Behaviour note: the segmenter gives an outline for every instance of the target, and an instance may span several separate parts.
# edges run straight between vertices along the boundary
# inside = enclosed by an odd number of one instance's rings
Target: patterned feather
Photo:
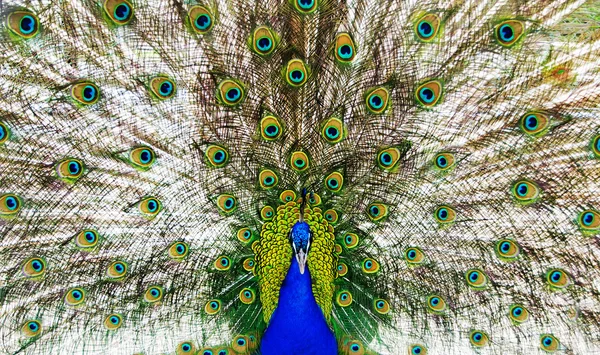
[[[570,0],[542,1],[252,0],[248,1],[12,0],[0,3],[3,24],[0,39],[0,352],[10,354],[325,354],[528,354],[533,353],[600,354],[600,197],[600,124],[596,116],[600,99],[600,3]]]

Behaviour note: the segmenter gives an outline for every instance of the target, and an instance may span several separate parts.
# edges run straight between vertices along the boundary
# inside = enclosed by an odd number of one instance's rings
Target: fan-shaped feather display
[[[563,0],[499,1],[299,0],[80,0],[11,0],[0,3],[3,22],[0,37],[0,352],[8,354],[199,354],[203,355],[274,354],[600,354],[600,119],[600,2]]]

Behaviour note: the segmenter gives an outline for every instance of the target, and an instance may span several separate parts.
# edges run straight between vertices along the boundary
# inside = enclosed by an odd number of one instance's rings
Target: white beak
[[[299,267],[301,275],[302,274],[304,274],[306,264],[306,260],[307,254],[305,254],[303,250],[300,250],[300,252],[296,253],[296,257]]]

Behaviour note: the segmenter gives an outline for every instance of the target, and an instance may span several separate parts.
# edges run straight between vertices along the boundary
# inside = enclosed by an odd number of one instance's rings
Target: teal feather
[[[600,103],[598,2],[581,0],[533,1],[259,0],[249,1],[11,0],[0,3],[0,324],[0,352],[10,354],[187,354],[253,354],[260,351],[263,335],[290,328],[289,314],[280,318],[279,291],[286,275],[296,276],[297,253],[288,229],[302,218],[311,226],[307,260],[313,297],[295,296],[288,283],[281,298],[318,317],[292,323],[311,336],[289,342],[291,355],[303,344],[317,349],[324,333],[333,334],[339,354],[451,354],[600,353],[600,242],[600,144],[597,108]],[[308,332],[314,318],[328,331],[318,334]]]

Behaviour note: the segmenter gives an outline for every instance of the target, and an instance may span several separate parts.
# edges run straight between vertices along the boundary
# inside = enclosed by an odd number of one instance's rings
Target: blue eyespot
[[[442,155],[440,155],[436,160],[438,167],[443,168],[447,167],[448,163],[447,158]]]
[[[535,130],[537,127],[538,129],[538,120],[536,116],[537,115],[528,115],[525,119],[525,128],[529,130]]]
[[[20,22],[20,29],[22,33],[27,35],[28,34],[32,33],[35,29],[35,20],[32,16],[26,15],[24,16],[23,16]]]
[[[338,54],[340,58],[345,59],[350,59],[353,55],[353,50],[351,46],[346,44],[341,46],[338,49]]]
[[[81,299],[82,297],[82,293],[80,291],[74,290],[76,291],[72,291],[71,296],[77,301]]]
[[[432,103],[435,99],[435,95],[433,90],[427,87],[425,87],[420,89],[419,91],[419,95],[420,99],[426,103]]]
[[[153,288],[150,292],[151,295],[155,297],[157,297],[159,295],[159,291],[157,289]]]
[[[265,129],[265,134],[269,137],[273,137],[277,136],[279,132],[279,128],[277,125],[271,124],[272,125],[268,125]]]
[[[38,272],[42,270],[43,266],[42,263],[37,260],[34,260],[31,264],[32,268],[36,271]]]
[[[149,163],[150,162],[152,158],[152,154],[149,150],[145,149],[140,153],[140,161],[145,164]]]
[[[213,158],[214,158],[214,162],[218,164],[223,162],[225,160],[226,156],[225,152],[222,150],[217,150],[214,155]]]
[[[332,178],[327,181],[327,185],[332,189],[336,189],[339,185],[337,179]]]
[[[16,198],[11,196],[9,196],[5,198],[5,204],[8,209],[8,210],[12,211],[16,210],[18,206],[18,202]]]
[[[528,191],[528,186],[526,185],[528,184],[522,183],[518,185],[516,189],[518,195],[524,197],[522,196],[526,196]]]
[[[512,312],[513,316],[518,317],[523,313],[523,309],[520,307],[515,307]]]
[[[197,17],[195,21],[195,25],[198,29],[203,30],[205,30],[209,28],[211,24],[211,19],[209,15],[207,14],[201,14],[201,15]]]
[[[380,95],[372,95],[369,99],[369,103],[372,108],[376,110],[381,109],[383,106],[384,102]]]
[[[114,265],[114,267],[117,272],[123,272],[124,270],[124,268],[123,264],[119,263],[118,263]]]
[[[380,211],[378,207],[376,206],[371,206],[369,210],[371,214],[371,215],[375,217],[379,215]]]
[[[30,322],[28,325],[28,327],[31,331],[36,332],[39,328],[38,324],[35,322]]]
[[[237,101],[241,96],[241,91],[237,88],[232,88],[228,90],[226,94],[227,100],[233,102]]]
[[[333,140],[338,138],[340,134],[339,130],[336,128],[331,126],[326,129],[326,134],[328,138]]]
[[[149,212],[154,212],[156,211],[158,207],[158,203],[155,200],[151,199],[147,201],[147,208]]]
[[[297,0],[297,2],[300,8],[306,10],[310,10],[314,5],[314,0]]]
[[[590,212],[585,212],[587,213],[584,213],[581,219],[583,224],[586,226],[591,226],[594,221],[594,217],[595,219],[594,213]]]
[[[225,206],[227,209],[231,209],[233,207],[234,203],[234,202],[233,198],[228,198],[225,202]]]
[[[352,352],[358,352],[360,350],[360,346],[357,344],[353,344],[350,348]]]
[[[476,282],[477,281],[479,277],[479,273],[474,271],[470,273],[469,278],[472,282]]]
[[[412,354],[415,355],[420,355],[422,352],[422,348],[419,346],[414,346],[412,349]]]
[[[391,154],[387,152],[385,152],[380,155],[380,160],[381,164],[385,166],[389,166],[392,165],[393,161],[393,158]]]
[[[111,316],[110,318],[110,322],[113,324],[117,325],[119,322],[119,318],[115,316]]]
[[[509,25],[505,24],[500,27],[499,31],[500,39],[505,42],[508,42],[514,39],[514,32],[513,28]]]
[[[483,335],[481,333],[477,332],[474,334],[473,335],[473,339],[478,342],[483,338]]]
[[[96,237],[94,233],[92,232],[86,232],[85,235],[85,239],[90,243],[95,241]]]
[[[241,338],[240,337],[237,341],[237,344],[241,346],[245,346],[246,344],[246,343],[245,339]]]
[[[89,102],[93,101],[96,97],[97,93],[96,88],[90,85],[86,85],[83,89],[82,92],[82,96],[84,100],[84,101]]]
[[[0,142],[6,137],[7,133],[5,128],[3,124],[0,124]]]
[[[368,269],[372,268],[372,266],[373,266],[371,261],[366,261],[365,264],[365,268]]]
[[[448,210],[445,208],[440,208],[438,211],[438,219],[445,221],[448,217]]]
[[[414,260],[415,259],[417,255],[416,251],[412,250],[410,250],[407,254],[407,255],[410,260]]]
[[[430,302],[432,306],[437,306],[439,304],[440,300],[438,297],[435,297],[431,298]]]
[[[561,278],[561,272],[557,271],[556,271],[551,274],[551,278],[554,282],[558,282]]]
[[[230,265],[229,264],[229,260],[226,258],[221,258],[221,265],[226,266]]]
[[[168,81],[164,81],[160,86],[160,94],[163,96],[168,96],[172,93],[173,89],[173,85]]]
[[[182,343],[181,349],[185,352],[189,352],[192,348],[190,344],[186,343],[184,343],[183,345]]]
[[[272,47],[272,40],[268,37],[260,37],[256,42],[257,47],[260,51],[265,52],[269,51]]]
[[[508,242],[502,242],[500,246],[500,248],[504,253],[505,251],[505,253],[509,251],[511,247],[511,244]]]
[[[219,308],[219,304],[216,302],[214,301],[210,303],[210,307],[213,309],[215,309],[215,310]]]
[[[542,341],[545,346],[548,347],[552,344],[553,340],[552,338],[547,336],[548,337],[545,337]]]
[[[426,39],[432,36],[434,32],[433,27],[430,22],[425,21],[421,21],[418,25],[418,31],[421,36]]]
[[[304,73],[300,70],[291,70],[289,74],[289,79],[294,83],[301,83],[304,79]]]
[[[114,10],[114,16],[117,20],[121,21],[125,21],[126,20],[130,17],[131,13],[131,9],[128,4],[124,3],[120,3],[122,4],[117,5]]]

